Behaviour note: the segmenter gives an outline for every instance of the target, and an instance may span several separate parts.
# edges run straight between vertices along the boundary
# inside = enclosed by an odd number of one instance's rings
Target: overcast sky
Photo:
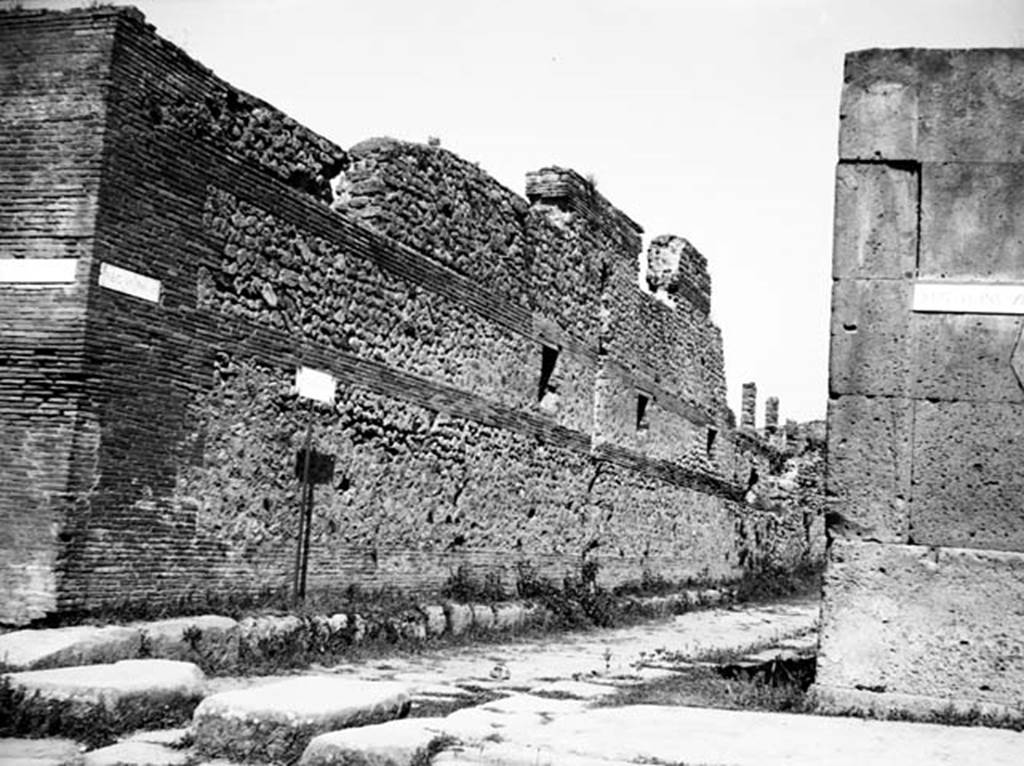
[[[730,405],[738,412],[741,382],[758,382],[760,421],[764,396],[780,396],[782,419],[823,418],[826,403],[832,202],[843,53],[868,47],[1024,47],[1024,0],[508,0],[135,0],[157,30],[233,84],[264,99],[343,147],[380,134],[416,141],[439,136],[443,146],[478,164],[520,195],[526,171],[555,163],[593,176],[603,194],[644,227],[646,238],[669,232],[686,237],[708,258],[712,279],[712,315],[723,330]],[[82,4],[27,1],[23,6]]]

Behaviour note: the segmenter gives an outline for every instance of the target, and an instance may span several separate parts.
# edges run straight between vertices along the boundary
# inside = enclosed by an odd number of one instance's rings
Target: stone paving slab
[[[192,663],[150,659],[146,660],[125,660],[112,664],[69,667],[11,673],[6,676],[14,687],[24,689],[28,695],[38,694],[42,700],[68,700],[88,706],[103,706],[112,711],[123,707],[162,706],[200,698],[203,693],[204,673]]]
[[[599,756],[542,751],[535,747],[515,743],[492,742],[486,743],[457,745],[440,753],[433,759],[431,766],[637,766],[636,762],[606,759]],[[714,764],[701,764],[698,766],[719,766],[716,761]]]
[[[413,688],[443,682],[475,689],[511,691],[567,680],[591,683],[609,681],[619,684],[651,680],[671,675],[671,670],[641,667],[647,658],[667,653],[695,657],[709,650],[743,650],[752,646],[806,636],[816,627],[820,607],[815,599],[772,605],[747,605],[686,613],[664,621],[605,631],[581,631],[508,642],[444,648],[407,657],[389,658],[385,670],[356,663],[343,663],[331,669],[335,674],[366,680],[398,680]],[[508,678],[495,678],[492,674],[497,665],[508,670]],[[220,682],[230,688],[230,679]]]
[[[0,738],[0,766],[79,766],[84,760],[79,744],[73,740],[52,738],[46,739],[28,739]]]
[[[526,729],[514,726],[502,729],[504,747],[480,741],[469,760],[467,752],[454,754],[467,763],[509,766],[570,763],[573,757],[629,762],[712,764],[719,766],[890,766],[1018,766],[1024,762],[1024,733],[977,727],[962,727],[818,716],[659,706],[632,706],[619,708],[597,708],[558,717],[548,725]],[[515,745],[523,746],[521,759],[513,757]],[[436,763],[452,763],[439,758]]]
[[[75,626],[43,630],[30,629],[14,631],[0,635],[0,662],[13,670],[28,670],[113,662],[139,657],[142,640],[141,630],[134,627],[106,626]]]
[[[443,732],[444,718],[416,718],[394,721],[376,725],[356,727],[319,735],[310,742],[299,761],[300,766],[409,766],[418,752],[424,749]]]
[[[92,751],[86,754],[83,766],[181,766],[189,762],[189,755],[186,751],[174,749],[160,744],[138,741],[119,743]]]
[[[306,676],[250,688],[218,693],[204,699],[195,712],[193,722],[196,749],[201,756],[221,757],[247,762],[290,762],[299,757],[313,736],[343,728],[381,723],[404,715],[411,703],[407,687],[398,683],[354,681],[333,676]]]

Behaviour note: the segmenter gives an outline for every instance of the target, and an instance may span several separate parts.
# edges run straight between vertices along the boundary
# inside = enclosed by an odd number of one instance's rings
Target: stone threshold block
[[[816,691],[824,711],[843,712],[859,708],[878,712],[897,711],[919,716],[951,709],[966,713],[979,712],[1024,720],[1024,553],[887,544],[837,539],[833,543],[825,577]]]
[[[41,715],[60,714],[76,719],[90,720],[97,717],[108,723],[117,731],[127,731],[140,728],[178,723],[187,719],[203,695],[205,678],[201,670],[190,662],[151,660],[127,660],[115,663],[10,673],[6,676],[13,688],[24,693],[22,705]]]
[[[27,629],[9,632],[0,636],[0,663],[12,670],[31,670],[116,662],[139,657],[142,635],[138,628],[113,626],[75,626],[70,627],[40,630]]]
[[[382,723],[406,715],[410,705],[410,693],[404,685],[390,682],[354,681],[332,676],[314,676],[297,678],[257,687],[219,693],[206,698],[195,711],[193,722],[196,751],[204,757],[224,758],[246,763],[293,762],[298,759],[311,740],[318,735],[345,728]]]

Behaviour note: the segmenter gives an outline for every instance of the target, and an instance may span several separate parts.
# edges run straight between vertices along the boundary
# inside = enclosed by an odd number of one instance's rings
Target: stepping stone
[[[232,669],[237,666],[239,659],[240,632],[239,623],[228,617],[213,615],[201,615],[141,623],[135,626],[143,632],[150,656],[157,658],[194,662],[207,671]]]
[[[0,738],[0,766],[77,766],[83,762],[83,755],[77,742],[66,739],[22,739]]]
[[[191,727],[179,727],[170,729],[141,730],[123,738],[123,742],[142,742],[162,745],[173,748],[182,748],[192,739]]]
[[[407,713],[410,703],[410,696],[406,686],[398,683],[355,681],[331,676],[297,678],[253,688],[224,692],[207,697],[196,710],[193,719],[196,749],[203,757],[222,757],[243,762],[291,762],[297,759],[313,737],[319,734],[349,727],[371,725],[398,718]]]
[[[300,766],[407,766],[412,763],[418,751],[423,751],[435,740],[443,735],[444,718],[413,718],[331,732],[315,737],[306,748],[299,762]]]
[[[143,742],[123,742],[117,744],[91,751],[85,755],[84,766],[179,766],[189,762],[189,753],[184,750],[178,750],[159,744]]]
[[[0,662],[13,670],[29,670],[113,662],[139,657],[142,641],[141,631],[136,628],[112,626],[101,627],[91,626],[76,626],[63,628],[19,630],[0,635]]]
[[[185,720],[202,697],[205,678],[201,670],[193,664],[167,660],[125,660],[118,663],[20,672],[6,675],[12,686],[26,693],[25,705],[31,707],[65,703],[69,705],[68,715],[87,718],[96,714],[105,715],[122,731],[165,722],[174,718]]]

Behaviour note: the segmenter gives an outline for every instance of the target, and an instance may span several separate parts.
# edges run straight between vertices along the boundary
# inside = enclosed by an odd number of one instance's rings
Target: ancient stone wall
[[[1024,614],[1021,609],[1024,538],[1021,478],[1024,387],[1020,364],[1024,269],[1023,166],[1024,50],[870,50],[847,56],[837,174],[829,414],[828,487],[835,500],[830,517],[833,540],[826,581],[818,675],[822,697],[836,708],[857,707],[920,713],[953,707],[1022,715],[1024,679]]]
[[[39,617],[55,607],[55,574],[61,527],[66,519],[69,486],[78,479],[72,469],[72,455],[94,436],[78,417],[86,378],[83,360],[87,293],[82,284],[91,262],[106,115],[104,90],[112,46],[111,24],[82,25],[80,21],[56,14],[8,18],[0,27],[0,215],[0,551],[0,594],[15,594],[0,612],[5,619],[23,620]],[[32,289],[36,281],[46,289]]]
[[[60,371],[44,385],[47,394],[80,384],[76,409],[54,417],[55,431],[36,427],[32,397],[12,396],[11,422],[22,441],[3,441],[27,472],[17,494],[2,496],[2,512],[38,536],[42,601],[19,579],[5,580],[8,622],[54,610],[77,610],[282,587],[291,579],[299,501],[295,454],[307,438],[336,461],[332,480],[316,487],[309,586],[321,590],[384,586],[435,592],[462,564],[513,585],[518,566],[558,578],[595,559],[607,584],[639,579],[645,571],[670,579],[721,580],[737,577],[747,561],[790,555],[772,521],[778,513],[743,504],[753,478],[770,472],[773,451],[763,440],[731,432],[725,403],[720,334],[708,318],[709,294],[692,303],[677,290],[674,309],[635,288],[640,228],[573,172],[550,167],[531,175],[525,200],[446,150],[388,140],[371,141],[345,152],[258,100],[235,90],[154,33],[136,12],[102,8],[63,14],[17,14],[19,39],[35,40],[52,28],[92,30],[104,131],[92,134],[98,173],[90,226],[75,232],[87,248],[68,287],[3,285],[38,316],[56,322],[55,301],[78,295],[77,377]],[[49,489],[32,473],[60,435],[67,475],[64,512],[45,521],[19,498]],[[334,406],[314,407],[292,390],[297,367],[314,367],[336,380]],[[2,350],[46,348],[65,328],[43,324],[38,337],[22,325]],[[36,56],[40,76],[55,78],[63,63]],[[32,263],[22,251],[12,250],[1,261]],[[4,93],[22,99],[17,80],[6,80]]]

